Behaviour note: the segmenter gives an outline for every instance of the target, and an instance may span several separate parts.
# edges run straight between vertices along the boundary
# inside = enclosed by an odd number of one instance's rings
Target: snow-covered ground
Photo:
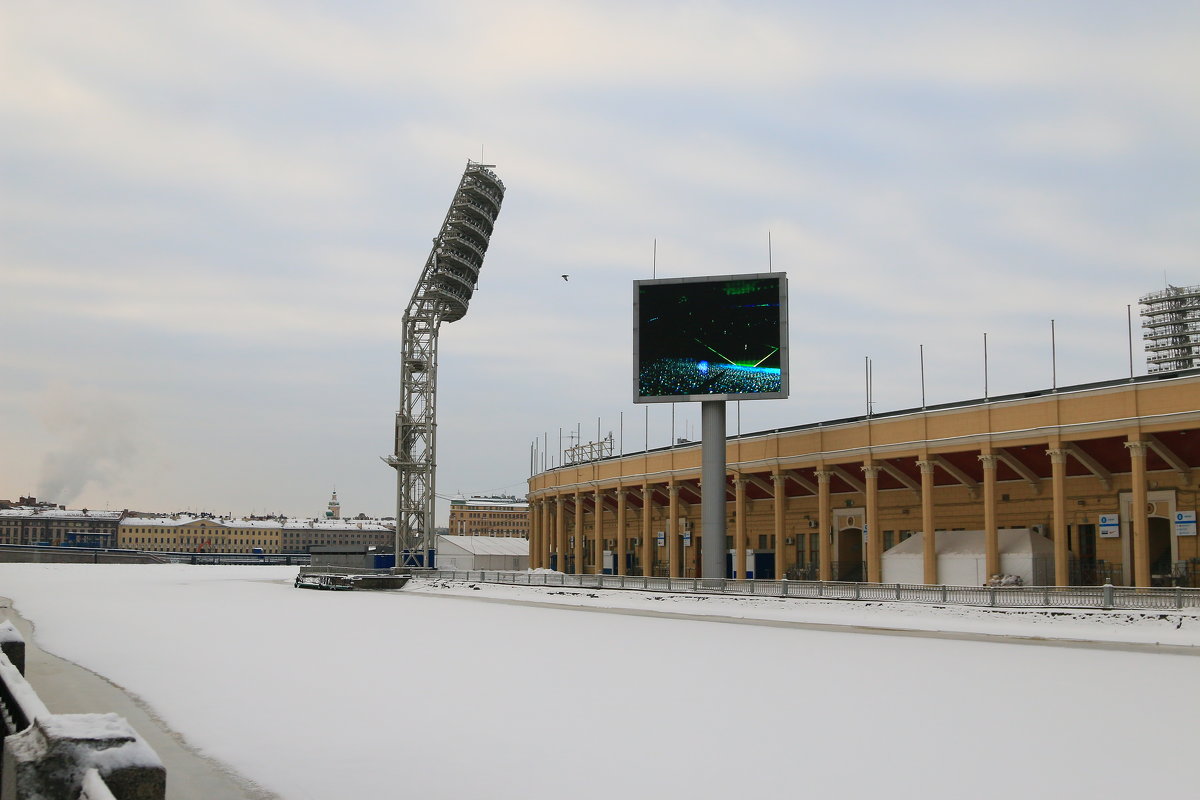
[[[949,798],[1072,797],[1188,792],[1193,785],[1200,658],[1179,653],[1200,643],[1196,614],[1039,614],[757,598],[682,598],[642,593],[416,582],[401,592],[318,592],[293,589],[294,568],[0,564],[0,592],[35,624],[41,646],[100,673],[142,698],[191,743],[288,800],[370,797],[471,798],[714,798],[734,795]],[[1027,639],[981,641],[813,629],[808,624],[960,632]],[[1173,644],[1169,652],[1100,647],[1030,646],[1028,639],[1061,637],[1078,640]],[[590,613],[549,603],[620,609],[631,613]],[[767,625],[727,624],[737,618],[768,621]]]

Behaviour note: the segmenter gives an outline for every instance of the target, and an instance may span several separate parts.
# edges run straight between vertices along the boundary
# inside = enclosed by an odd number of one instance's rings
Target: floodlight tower
[[[397,471],[397,505],[395,543],[396,566],[420,566],[433,545],[436,455],[436,402],[438,330],[442,322],[455,322],[466,314],[506,189],[489,165],[469,161],[404,315],[401,396],[395,419],[394,454],[383,459]]]

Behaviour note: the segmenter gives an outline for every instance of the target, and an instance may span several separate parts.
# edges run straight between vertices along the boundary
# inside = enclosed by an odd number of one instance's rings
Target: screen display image
[[[635,282],[635,402],[668,402],[694,400],[787,398],[786,301],[786,279],[782,273]]]

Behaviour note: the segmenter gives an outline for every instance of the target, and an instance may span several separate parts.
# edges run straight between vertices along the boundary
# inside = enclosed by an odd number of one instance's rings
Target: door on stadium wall
[[[861,528],[846,528],[838,531],[835,552],[837,568],[833,579],[841,581],[860,581],[864,580],[862,539],[863,535]]]
[[[832,568],[832,579],[842,581],[865,581],[863,531],[864,509],[855,507],[834,509],[834,539],[831,554]]]
[[[1172,523],[1176,507],[1175,490],[1147,492],[1147,505],[1144,511],[1148,528],[1150,572],[1152,585],[1169,585],[1173,564],[1178,558],[1178,543],[1174,533]],[[1135,554],[1132,546],[1134,517],[1131,491],[1120,494],[1122,551],[1124,562],[1122,572],[1126,585],[1133,585],[1135,572]]]

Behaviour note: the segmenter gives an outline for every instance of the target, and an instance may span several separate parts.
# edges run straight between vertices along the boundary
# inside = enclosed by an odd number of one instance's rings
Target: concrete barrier
[[[23,676],[25,671],[25,641],[11,621],[6,620],[0,624],[0,652],[3,652]]]
[[[3,735],[3,751],[0,755],[0,800],[41,800],[50,798],[106,800],[164,800],[167,771],[156,753],[123,718],[115,714],[51,714],[23,675],[24,640],[9,621],[0,624],[0,731]],[[8,652],[19,653],[21,668],[9,658]]]

